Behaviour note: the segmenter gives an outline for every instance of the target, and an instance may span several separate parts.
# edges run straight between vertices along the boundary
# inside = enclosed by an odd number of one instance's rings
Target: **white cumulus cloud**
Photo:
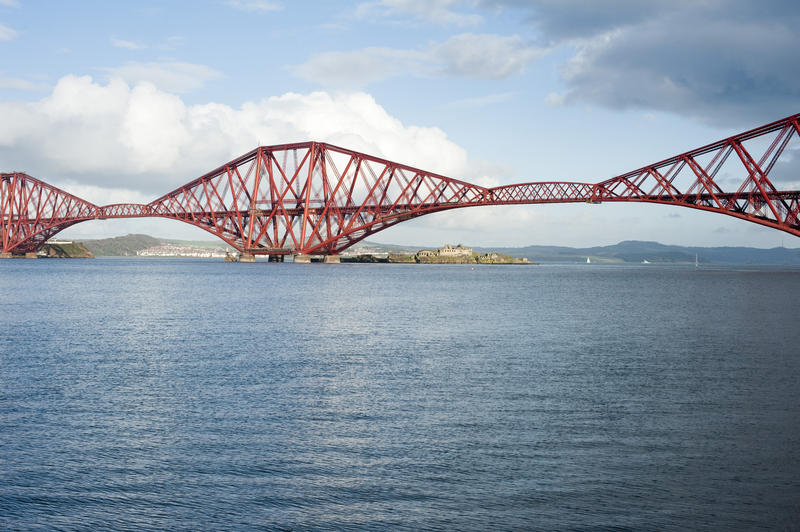
[[[470,159],[465,150],[450,140],[442,129],[403,124],[364,92],[337,93],[315,92],[306,94],[288,93],[242,104],[239,108],[217,103],[192,105],[146,81],[132,85],[119,78],[101,84],[88,76],[68,76],[61,78],[48,96],[36,102],[0,102],[0,116],[4,116],[4,127],[0,129],[0,159],[3,171],[23,171],[97,204],[133,202],[146,203],[258,146],[318,140],[486,186],[499,185],[498,177],[513,180],[513,170]],[[523,209],[470,209],[463,214],[452,213],[427,216],[413,223],[401,224],[379,240],[418,242],[430,238],[432,243],[460,239],[470,243],[479,235],[505,234],[510,228],[521,229],[529,222]],[[83,238],[130,232],[147,232],[160,236],[208,238],[183,224],[117,220],[78,225],[68,234]]]
[[[370,95],[361,92],[334,94],[319,92],[304,94],[289,93],[244,104],[238,108],[216,103],[189,106],[177,95],[163,91],[148,81],[131,85],[119,77],[104,85],[87,76],[66,76],[58,81],[51,94],[37,102],[0,102],[0,116],[4,116],[4,126],[0,131],[0,158],[4,163],[3,171],[22,170],[49,182],[69,182],[106,188],[136,190],[153,196],[165,193],[257,146],[312,140],[328,142],[454,177],[463,177],[468,168],[466,152],[454,143],[439,128],[408,126],[386,112]]]

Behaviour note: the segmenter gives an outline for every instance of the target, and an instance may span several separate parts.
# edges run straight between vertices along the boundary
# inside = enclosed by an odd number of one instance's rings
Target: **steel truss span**
[[[773,183],[788,183],[796,189],[800,180],[800,113],[598,183],[564,182],[534,182],[488,188],[324,143],[310,142],[260,147],[147,204],[117,204],[97,206],[23,173],[0,173],[0,208],[3,254],[20,254],[38,250],[49,237],[78,222],[97,219],[151,217],[175,219],[203,228],[245,254],[336,254],[368,236],[406,220],[449,209],[473,206],[581,202],[643,202],[682,206],[729,215],[800,236],[800,190],[782,190]]]

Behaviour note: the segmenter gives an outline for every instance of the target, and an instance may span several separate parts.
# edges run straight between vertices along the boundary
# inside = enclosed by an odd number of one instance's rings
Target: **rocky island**
[[[456,246],[445,244],[443,248],[433,249],[422,249],[413,254],[388,253],[386,257],[379,257],[373,254],[361,254],[341,257],[341,262],[372,263],[411,263],[434,264],[535,264],[526,258],[518,258],[496,252],[478,253],[474,252],[472,248],[464,247],[460,244]]]
[[[38,252],[36,256],[43,258],[94,258],[94,254],[81,242],[63,241],[47,241]]]

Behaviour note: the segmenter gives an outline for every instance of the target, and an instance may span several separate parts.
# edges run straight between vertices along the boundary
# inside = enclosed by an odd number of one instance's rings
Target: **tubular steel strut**
[[[75,223],[94,219],[158,217],[180,220],[210,232],[245,254],[336,254],[368,236],[406,220],[449,209],[473,206],[581,202],[643,202],[682,206],[729,215],[800,236],[800,190],[777,190],[769,176],[783,154],[786,163],[800,143],[800,113],[595,184],[575,182],[535,182],[487,188],[325,143],[309,142],[259,147],[147,204],[117,204],[97,206],[23,173],[0,173],[0,223],[3,253],[19,254],[36,251],[52,236]],[[800,175],[791,175],[791,182],[800,181]]]

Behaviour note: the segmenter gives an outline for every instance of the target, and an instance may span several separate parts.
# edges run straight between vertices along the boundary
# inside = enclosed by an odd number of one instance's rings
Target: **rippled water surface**
[[[755,530],[798,527],[800,516],[800,271],[646,266],[519,266],[226,264],[220,261],[98,259],[0,262],[0,528],[234,530],[247,529],[659,529]]]

